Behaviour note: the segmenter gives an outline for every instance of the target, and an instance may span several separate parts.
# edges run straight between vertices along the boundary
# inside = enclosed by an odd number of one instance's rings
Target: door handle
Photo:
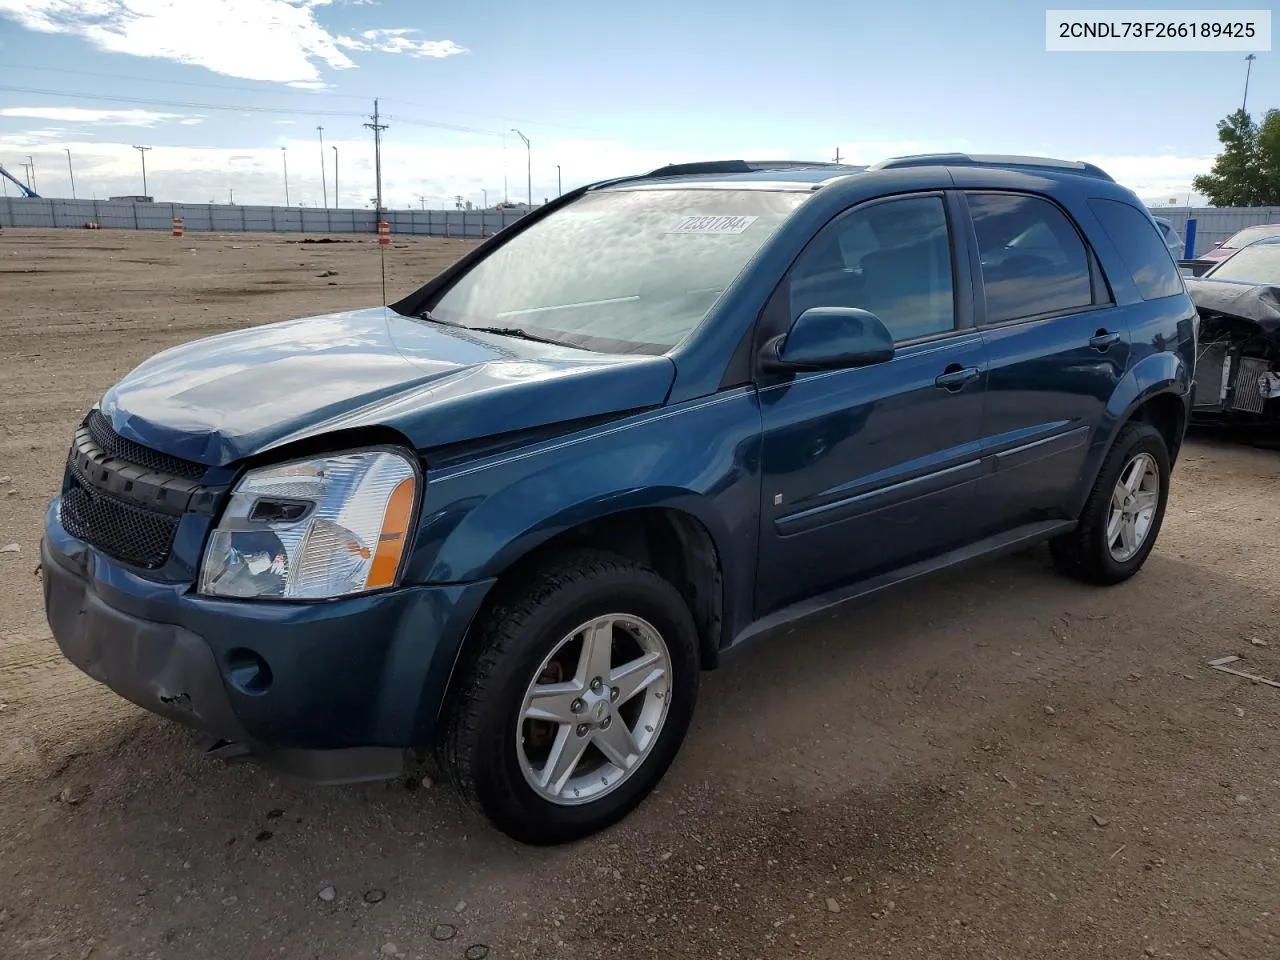
[[[1121,337],[1120,333],[1099,329],[1089,341],[1091,347],[1103,353],[1112,346],[1120,341]]]
[[[962,388],[980,375],[979,367],[962,367],[958,364],[951,364],[935,380],[935,386],[955,392]]]

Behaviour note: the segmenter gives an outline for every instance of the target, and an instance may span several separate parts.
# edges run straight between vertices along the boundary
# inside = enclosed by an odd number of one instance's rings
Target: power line
[[[112,79],[134,82],[254,93],[258,95],[316,97],[367,102],[369,95],[343,94],[320,90],[315,91],[292,88],[280,88],[276,81],[260,81],[270,89],[239,84],[226,84],[153,78],[30,64],[6,64],[6,70],[26,69],[103,79]],[[435,110],[462,116],[483,117],[500,121],[504,124],[513,121],[527,125],[584,132],[605,132],[594,128],[573,125],[552,123],[517,117],[508,117],[480,112],[452,109],[435,104],[425,104],[393,98],[383,98],[384,102],[397,104],[418,109]]]
[[[189,110],[214,110],[256,113],[275,115],[363,119],[365,115],[357,112],[314,109],[301,110],[255,105],[217,104],[200,102],[86,93],[74,93],[9,85],[0,85],[0,92],[7,92],[129,104],[137,106],[160,106]],[[397,115],[394,119],[399,123],[423,127],[484,136],[503,136],[500,132],[482,128]]]

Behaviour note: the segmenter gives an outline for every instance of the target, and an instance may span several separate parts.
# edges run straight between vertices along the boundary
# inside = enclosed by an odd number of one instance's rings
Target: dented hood
[[[108,391],[100,405],[118,433],[149,447],[208,465],[223,465],[294,441],[340,429],[385,425],[402,433],[418,449],[662,404],[674,379],[674,364],[664,356],[603,354],[441,326],[376,308],[265,325],[195,341],[161,352],[140,365]]]
[[[1253,284],[1233,281],[1198,278],[1185,278],[1187,290],[1199,311],[1218,313],[1257,323],[1268,334],[1280,332],[1280,287],[1267,284]]]

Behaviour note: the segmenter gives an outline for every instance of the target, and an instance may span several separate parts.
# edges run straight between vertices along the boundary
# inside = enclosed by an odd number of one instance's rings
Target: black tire
[[[1166,508],[1171,470],[1168,448],[1161,433],[1150,424],[1131,422],[1122,427],[1104,461],[1075,529],[1052,540],[1049,545],[1053,561],[1061,573],[1091,584],[1107,586],[1122,583],[1140,570],[1157,541]],[[1124,469],[1135,457],[1144,452],[1154,457],[1159,473],[1159,488],[1156,510],[1147,537],[1135,555],[1121,563],[1113,556],[1107,542],[1106,530],[1112,494]]]
[[[441,751],[441,766],[464,798],[507,835],[525,844],[548,845],[568,842],[603,830],[629,814],[659,782],[679,750],[693,714],[699,682],[699,648],[697,630],[685,601],[676,589],[656,572],[629,559],[598,551],[577,551],[556,557],[517,586],[503,591],[478,623],[469,647],[473,652],[449,705]],[[575,806],[559,805],[536,794],[522,774],[516,745],[520,711],[526,688],[543,662],[561,639],[590,618],[611,613],[629,613],[643,618],[660,632],[670,654],[671,674],[666,717],[648,754],[622,784],[596,801]]]

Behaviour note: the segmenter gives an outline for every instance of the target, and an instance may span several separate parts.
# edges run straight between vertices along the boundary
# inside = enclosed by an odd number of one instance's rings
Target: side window
[[[974,193],[966,195],[977,237],[986,301],[986,322],[996,323],[1092,306],[1093,300],[1088,253],[1070,220],[1050,201],[1025,195]]]
[[[1144,300],[1153,300],[1182,293],[1185,288],[1168,246],[1153,229],[1154,221],[1136,208],[1121,201],[1094,199],[1088,203],[1119,252]]]
[[[844,214],[818,232],[796,262],[790,276],[791,320],[812,307],[858,307],[879,316],[899,342],[955,329],[951,249],[945,205],[939,196],[913,197],[879,203]]]

